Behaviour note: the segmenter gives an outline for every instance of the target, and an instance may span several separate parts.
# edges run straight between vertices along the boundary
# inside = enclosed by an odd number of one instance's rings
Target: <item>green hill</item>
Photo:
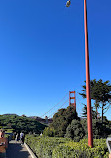
[[[5,115],[0,115],[0,128],[9,129],[13,129],[13,131],[19,132],[24,131],[22,132],[27,133],[31,132],[34,133],[39,134],[43,131],[46,126],[46,125],[43,124],[31,118],[24,116],[26,117],[15,115],[17,114],[3,114]]]

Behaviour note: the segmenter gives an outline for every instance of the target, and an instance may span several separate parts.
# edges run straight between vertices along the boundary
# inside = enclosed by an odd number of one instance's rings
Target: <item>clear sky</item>
[[[84,39],[84,25],[83,4],[83,0],[72,0],[71,6],[68,8],[65,7],[66,0],[40,0],[42,1],[34,0],[2,0],[0,3],[0,114],[9,113],[15,113],[20,115],[25,114],[29,116],[33,115],[40,116],[43,114],[60,101],[62,97],[67,94],[69,90],[76,90],[76,92],[81,92],[81,87],[84,83],[85,77],[85,62]],[[111,30],[111,0],[87,0],[88,14],[89,47],[90,59],[90,69],[91,79],[96,79],[111,80]],[[81,103],[86,103],[77,93],[77,110],[80,115],[83,106]],[[111,121],[111,113],[110,110],[106,114]],[[50,113],[54,112],[54,108]],[[61,106],[62,102],[58,107],[59,108]],[[68,106],[68,102],[65,106]]]

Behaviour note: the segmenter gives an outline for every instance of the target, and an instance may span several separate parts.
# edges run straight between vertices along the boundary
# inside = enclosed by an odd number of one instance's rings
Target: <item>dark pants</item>
[[[22,137],[21,140],[24,145],[24,137]]]

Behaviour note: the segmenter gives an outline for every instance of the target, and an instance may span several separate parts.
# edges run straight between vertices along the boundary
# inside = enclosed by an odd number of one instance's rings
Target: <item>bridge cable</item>
[[[70,99],[67,99],[59,108],[60,110],[61,106],[62,108],[64,104],[65,105],[68,101]],[[55,112],[51,114],[48,118],[49,118],[57,112]]]
[[[40,115],[41,118],[52,110],[64,100],[68,93],[66,93],[66,95],[55,105],[48,111],[46,112],[41,116]]]

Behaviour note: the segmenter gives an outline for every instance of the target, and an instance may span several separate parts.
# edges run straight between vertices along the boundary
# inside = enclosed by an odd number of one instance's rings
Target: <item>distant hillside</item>
[[[34,119],[24,116],[26,115],[20,116],[19,116],[15,114],[3,114],[5,115],[0,115],[0,124],[1,128],[6,128],[10,129],[11,128],[15,130],[13,131],[19,132],[24,131],[22,132],[28,133],[30,132],[39,134],[43,131],[46,126],[46,125],[43,124]]]
[[[19,116],[16,114],[12,114],[8,113],[6,114],[2,114],[5,115],[10,115]]]
[[[46,118],[45,119],[37,116],[30,116],[29,118],[35,119],[37,121],[44,124],[48,124],[52,123],[53,119],[51,117],[50,119]]]

